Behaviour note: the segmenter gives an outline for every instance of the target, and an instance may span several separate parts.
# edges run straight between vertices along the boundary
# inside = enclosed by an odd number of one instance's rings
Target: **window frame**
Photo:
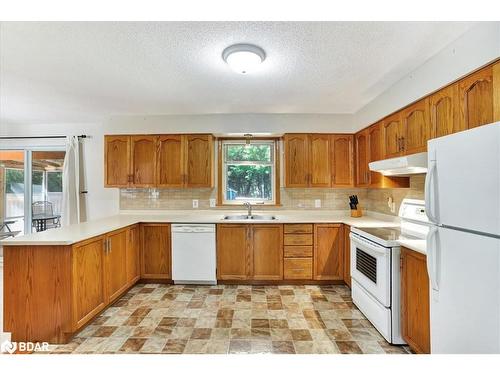
[[[222,206],[241,206],[247,201],[255,205],[272,206],[280,206],[280,160],[281,158],[279,144],[279,138],[254,138],[250,140],[250,144],[270,144],[272,148],[271,163],[252,162],[226,163],[225,156],[225,145],[230,144],[246,144],[247,138],[218,138],[218,184],[217,205]],[[257,165],[266,164],[271,166],[272,172],[271,180],[272,186],[272,200],[268,201],[253,198],[244,200],[226,200],[226,187],[227,177],[226,172],[228,163],[230,165]]]

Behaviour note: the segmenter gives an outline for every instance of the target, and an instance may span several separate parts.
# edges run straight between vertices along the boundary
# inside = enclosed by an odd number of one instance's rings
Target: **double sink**
[[[227,215],[225,216],[224,216],[223,220],[239,220],[258,221],[267,221],[276,220],[276,217],[272,215]]]

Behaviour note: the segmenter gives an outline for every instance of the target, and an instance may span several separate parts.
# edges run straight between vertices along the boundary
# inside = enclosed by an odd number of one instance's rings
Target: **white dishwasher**
[[[172,278],[175,284],[205,284],[216,285],[216,233],[215,224],[172,224],[171,228],[172,236]]]

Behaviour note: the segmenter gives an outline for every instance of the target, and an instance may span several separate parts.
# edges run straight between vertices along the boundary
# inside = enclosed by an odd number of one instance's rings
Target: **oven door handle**
[[[386,255],[387,253],[388,248],[384,247],[373,242],[365,239],[358,235],[351,233],[350,237],[353,242],[361,245],[367,249],[382,255]]]

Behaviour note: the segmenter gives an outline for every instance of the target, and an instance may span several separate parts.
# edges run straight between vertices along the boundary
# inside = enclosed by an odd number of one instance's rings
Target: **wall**
[[[500,22],[481,22],[412,72],[407,75],[364,107],[354,114],[352,121],[354,129],[359,130],[377,121],[393,112],[466,75],[470,72],[500,57]]]

